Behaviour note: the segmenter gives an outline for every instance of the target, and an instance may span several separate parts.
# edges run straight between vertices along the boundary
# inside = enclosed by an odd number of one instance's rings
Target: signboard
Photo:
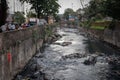
[[[69,19],[70,21],[74,21],[75,19],[75,17],[70,15],[69,14]]]

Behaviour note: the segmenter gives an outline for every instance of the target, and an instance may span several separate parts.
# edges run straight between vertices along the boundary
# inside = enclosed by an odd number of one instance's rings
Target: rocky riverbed
[[[59,29],[58,27],[57,34],[62,35],[56,40],[55,38],[53,43],[52,41],[52,44],[47,44],[44,52],[42,53],[37,53],[29,62],[23,70],[23,71],[16,76],[14,80],[120,80],[120,52],[103,43],[98,40],[93,39],[85,35],[87,34],[81,31],[80,33],[77,29],[71,28],[63,28]]]

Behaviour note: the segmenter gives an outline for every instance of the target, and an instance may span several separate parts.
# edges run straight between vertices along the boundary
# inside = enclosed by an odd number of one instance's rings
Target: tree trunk
[[[7,16],[7,10],[8,8],[6,0],[1,0],[0,7],[0,26],[5,24]]]
[[[37,6],[37,17],[39,20],[40,14],[38,1],[40,0],[37,0],[37,4],[36,2]]]
[[[40,13],[38,9],[37,14],[37,16],[38,20],[40,16],[39,12]]]

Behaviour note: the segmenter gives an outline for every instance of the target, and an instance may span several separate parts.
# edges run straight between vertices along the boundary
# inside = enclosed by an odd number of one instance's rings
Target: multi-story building
[[[14,14],[14,12],[21,11],[19,12],[24,12],[26,16],[27,12],[29,12],[31,6],[30,5],[26,3],[22,3],[18,0],[7,0],[9,9],[8,11],[10,14]]]
[[[23,5],[20,1],[16,0],[6,0],[8,1],[8,5],[9,9],[8,11],[10,14],[14,14],[14,12],[21,11],[19,12],[24,12],[24,3]]]

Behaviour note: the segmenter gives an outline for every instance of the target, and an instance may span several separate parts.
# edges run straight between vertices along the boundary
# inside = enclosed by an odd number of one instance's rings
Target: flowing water
[[[108,64],[109,59],[112,57],[116,58],[119,57],[120,52],[112,48],[96,39],[93,39],[87,36],[86,37],[86,33],[78,31],[77,29],[69,28],[61,28],[63,29],[58,29],[58,35],[59,33],[62,37],[56,41],[46,47],[44,52],[40,55],[38,55],[42,53],[38,53],[36,57],[33,57],[33,58],[26,68],[17,76],[16,80],[22,80],[24,78],[31,80],[120,80],[120,76],[116,74],[115,75],[115,70],[118,71],[120,71],[120,70],[119,66],[115,66],[110,64]],[[36,70],[32,72],[31,68],[28,67],[30,67],[34,68],[34,65],[38,65],[37,66]],[[85,61],[90,61],[87,63],[85,63]],[[44,72],[44,76],[43,74]],[[25,77],[26,76],[28,77]],[[19,76],[19,79],[18,78]],[[20,78],[21,76],[21,79]]]

